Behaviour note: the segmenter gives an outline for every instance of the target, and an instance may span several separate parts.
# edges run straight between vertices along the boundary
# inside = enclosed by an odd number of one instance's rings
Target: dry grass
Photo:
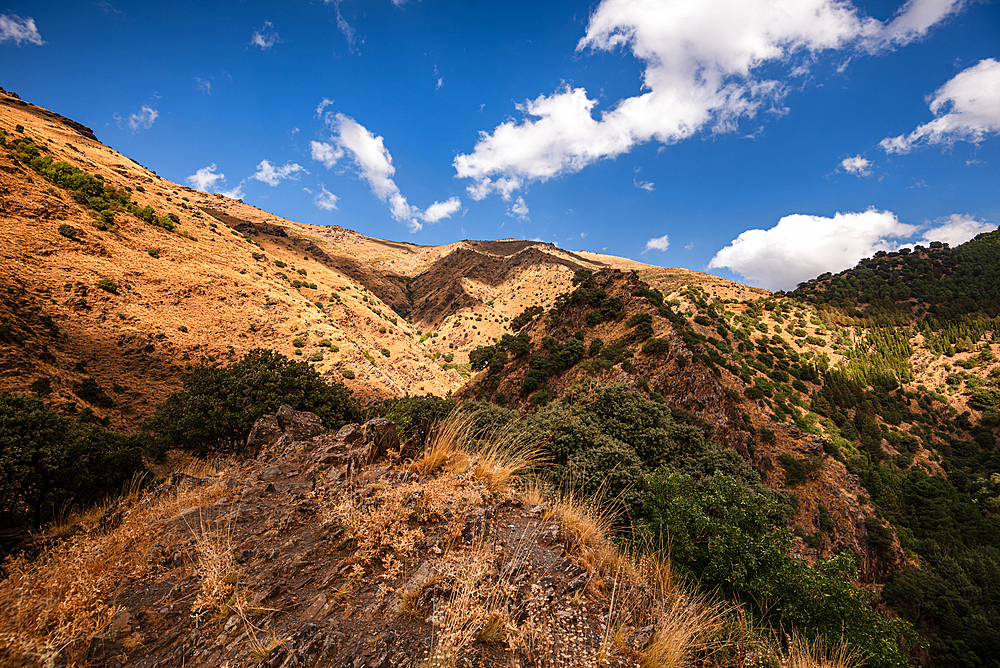
[[[192,611],[221,611],[226,608],[235,606],[235,586],[240,577],[233,555],[233,549],[231,535],[231,525],[227,525],[225,529],[218,527],[211,529],[202,522],[199,533],[195,533],[197,557],[197,572],[200,582],[200,589],[192,606]]]
[[[540,462],[538,442],[526,434],[522,424],[512,421],[503,426],[493,425],[484,428],[479,426],[478,413],[459,407],[435,427],[429,444],[419,459],[412,464],[412,470],[424,475],[443,470],[452,473],[462,473],[471,469],[473,476],[484,484],[491,493],[504,492],[518,473]]]
[[[786,637],[785,651],[777,650],[781,668],[858,668],[865,663],[866,657],[853,650],[843,643],[828,645],[820,638],[811,642],[796,634]]]
[[[543,517],[548,521],[556,521],[560,527],[560,535],[568,551],[578,555],[589,571],[603,572],[614,569],[618,551],[610,537],[614,535],[617,515],[617,503],[601,503],[599,496],[584,498],[574,489],[560,491],[551,502]]]
[[[223,493],[221,483],[187,488],[157,497],[134,494],[120,498],[121,524],[104,534],[97,532],[71,538],[48,547],[33,560],[23,555],[8,560],[5,565],[7,576],[0,584],[0,599],[5,602],[0,608],[0,663],[7,665],[31,664],[76,666],[82,664],[89,642],[105,629],[116,613],[115,593],[122,581],[142,576],[148,570],[147,555],[152,534],[151,527],[172,517],[182,508],[211,503]]]
[[[466,470],[472,461],[463,447],[474,438],[475,426],[468,414],[456,410],[434,427],[430,440],[420,458],[413,463],[411,469],[422,475],[431,474],[441,469],[456,473]]]

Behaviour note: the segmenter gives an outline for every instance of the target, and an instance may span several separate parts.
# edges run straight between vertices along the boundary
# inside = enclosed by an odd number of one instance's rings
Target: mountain
[[[67,503],[121,480],[87,469],[141,470],[143,453],[161,482],[72,522],[55,522],[6,567],[15,613],[0,617],[0,650],[109,666],[135,661],[248,664],[451,665],[419,652],[447,646],[484,665],[551,665],[576,651],[657,665],[649,652],[686,610],[703,622],[702,595],[733,604],[721,625],[678,636],[678,657],[734,666],[750,645],[717,629],[755,626],[754,652],[788,662],[787,650],[758,640],[785,628],[824,642],[846,641],[875,667],[917,663],[978,666],[980,657],[1000,656],[1000,517],[1000,386],[996,232],[951,249],[940,243],[862,260],[855,268],[774,294],[700,273],[514,239],[427,246],[371,238],[347,228],[287,221],[243,202],[173,184],[100,143],[90,129],[0,90],[0,244],[0,387],[10,415],[0,415],[6,462],[0,488],[13,499],[9,477],[49,466],[44,457],[19,469],[22,444],[67,443],[66,467],[19,485],[24,502],[0,498],[0,519],[37,513],[51,478],[62,476]],[[307,413],[270,417],[222,451],[206,441],[192,451],[240,456],[186,476],[176,474],[189,455],[176,450],[155,461],[170,426],[187,425],[209,434],[228,410],[249,430],[249,397],[231,397],[262,379],[233,376],[259,347],[276,351],[271,381],[306,382],[318,393],[344,382],[375,420],[334,431],[360,414],[346,401],[322,434]],[[81,586],[91,593],[89,613],[53,605]],[[475,426],[433,425],[461,404],[478,417]],[[509,434],[531,443],[540,458],[497,473],[523,453]],[[369,457],[373,432],[402,438]],[[654,561],[678,576],[649,578]],[[462,447],[435,449],[446,435]],[[580,629],[564,620],[586,614]],[[510,432],[480,432],[502,423]]]
[[[341,227],[312,225],[285,220],[245,203],[172,183],[100,143],[90,129],[0,91],[0,126],[5,136],[0,156],[0,186],[4,193],[2,287],[6,298],[0,306],[0,388],[25,392],[35,382],[50,384],[49,403],[68,414],[86,407],[117,425],[133,424],[178,386],[178,373],[194,364],[231,362],[256,346],[311,360],[328,378],[348,384],[364,402],[407,393],[448,393],[464,383],[468,350],[508,331],[506,323],[530,306],[548,307],[576,270],[609,267],[657,272],[662,270],[624,259],[590,253],[572,253],[545,243],[525,241],[463,241],[436,247],[374,239]]]

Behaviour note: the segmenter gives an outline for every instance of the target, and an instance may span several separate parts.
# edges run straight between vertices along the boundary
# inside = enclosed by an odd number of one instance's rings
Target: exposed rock
[[[283,433],[294,441],[300,441],[326,433],[322,421],[316,414],[292,409],[290,405],[282,405],[276,415],[277,422]]]
[[[248,450],[254,453],[258,452],[260,449],[274,444],[282,434],[282,429],[279,423],[276,415],[265,415],[257,419],[253,426],[247,439],[246,446]]]
[[[367,465],[383,458],[390,449],[398,450],[400,445],[395,423],[384,418],[375,418],[365,423],[363,430],[365,443],[368,444],[368,454],[362,465]]]

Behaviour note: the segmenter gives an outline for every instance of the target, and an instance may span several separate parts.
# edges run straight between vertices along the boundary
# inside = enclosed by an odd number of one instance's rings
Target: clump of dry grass
[[[520,472],[539,463],[539,443],[525,432],[523,425],[516,422],[479,427],[479,413],[459,407],[435,427],[428,446],[421,457],[412,464],[412,470],[424,475],[443,470],[452,473],[462,473],[471,469],[472,475],[481,482],[493,493],[499,493],[507,489],[513,478]]]
[[[557,493],[546,510],[544,516],[547,521],[554,521],[559,524],[561,537],[568,551],[578,555],[588,571],[613,569],[618,552],[611,538],[615,531],[617,516],[617,503],[602,503],[599,496],[585,498],[572,488]]]
[[[33,559],[23,555],[8,560],[5,564],[7,577],[0,582],[0,599],[5,602],[0,608],[0,661],[14,664],[34,662],[44,665],[81,665],[91,640],[104,630],[116,615],[115,592],[122,581],[142,576],[148,570],[147,555],[152,534],[150,527],[175,515],[179,509],[209,503],[222,494],[223,486],[219,483],[188,488],[160,496],[129,494],[117,501],[122,522],[105,533],[94,531],[53,544]]]
[[[374,484],[369,494],[362,498],[347,497],[333,507],[327,515],[327,520],[339,522],[347,528],[358,549],[356,555],[356,576],[360,577],[365,566],[380,561],[385,570],[380,577],[387,580],[399,575],[405,562],[425,536],[420,524],[447,521],[443,542],[453,540],[462,531],[468,509],[484,503],[484,491],[481,486],[453,476],[440,476],[421,483],[411,483],[399,485]]]
[[[786,637],[785,649],[776,651],[781,668],[858,668],[865,663],[866,657],[860,654],[843,643],[836,643],[829,645],[820,638],[810,641],[794,633]]]
[[[235,586],[240,576],[234,560],[230,525],[224,530],[218,527],[211,529],[202,522],[199,533],[195,533],[197,558],[197,571],[200,581],[200,589],[192,606],[193,611],[209,610],[220,611],[225,607],[233,607]]]

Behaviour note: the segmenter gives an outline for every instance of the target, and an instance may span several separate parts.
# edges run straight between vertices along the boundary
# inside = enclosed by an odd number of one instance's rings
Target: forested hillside
[[[914,648],[912,657],[941,665],[974,665],[1000,648],[1000,563],[998,519],[1000,483],[1000,455],[996,451],[1000,370],[995,361],[1000,325],[984,279],[997,267],[995,232],[954,250],[939,246],[925,253],[941,271],[934,280],[946,286],[950,301],[919,301],[911,292],[894,301],[878,271],[902,273],[907,253],[862,262],[858,269],[811,283],[812,289],[748,302],[713,301],[697,289],[667,297],[627,275],[577,273],[575,290],[560,297],[549,313],[517,319],[521,332],[475,351],[469,359],[485,374],[466,391],[529,411],[538,409],[587,377],[625,382],[652,400],[696,415],[713,438],[741,452],[769,485],[790,491],[796,502],[787,524],[803,543],[801,553],[819,563],[853,551],[860,556],[861,578],[877,586],[876,606],[907,618],[928,640],[927,655]],[[615,471],[603,484],[634,494],[657,488],[657,476],[680,474],[678,460],[591,453],[576,462],[576,475],[587,478],[586,470]],[[839,470],[857,477],[860,514],[836,505],[846,488],[825,496],[818,488],[836,489]],[[728,591],[743,600],[765,596],[749,581]],[[723,474],[710,466],[694,478],[701,486]],[[675,539],[685,531],[676,514],[666,523]],[[852,543],[851,522],[865,537]],[[711,580],[704,569],[694,571],[704,584]],[[957,320],[944,320],[943,313],[962,313]],[[650,511],[635,506],[633,519]]]

